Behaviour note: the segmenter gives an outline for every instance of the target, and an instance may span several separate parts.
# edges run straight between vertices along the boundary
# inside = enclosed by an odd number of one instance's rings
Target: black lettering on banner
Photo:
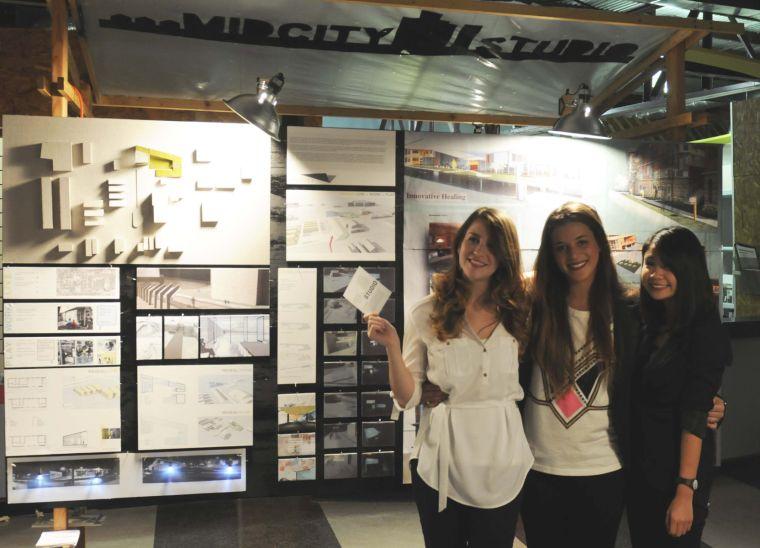
[[[499,58],[512,61],[537,60],[564,63],[570,62],[589,63],[609,62],[624,63],[631,61],[639,46],[632,43],[595,42],[583,39],[567,39],[555,40],[522,36],[478,38],[483,26],[468,24],[459,26],[444,19],[443,14],[421,9],[419,17],[402,17],[397,27],[377,28],[324,23],[315,25],[298,22],[289,22],[276,26],[264,20],[216,15],[203,19],[196,13],[183,13],[181,21],[163,20],[157,23],[154,19],[142,16],[132,18],[123,14],[113,14],[107,19],[100,19],[99,24],[103,28],[225,42],[290,48],[377,54],[408,54],[422,56],[478,56],[489,59]],[[381,40],[395,31],[392,42],[380,44]]]

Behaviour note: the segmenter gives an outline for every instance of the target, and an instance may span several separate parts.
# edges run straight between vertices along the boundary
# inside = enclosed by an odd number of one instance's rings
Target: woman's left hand
[[[693,505],[692,507],[693,492],[687,486],[679,485],[676,491],[676,495],[668,508],[666,515],[666,529],[669,535],[676,537],[681,537],[690,531],[693,521]]]
[[[713,399],[713,408],[708,412],[707,427],[714,430],[718,428],[724,419],[726,407],[725,402],[721,397],[716,395]]]

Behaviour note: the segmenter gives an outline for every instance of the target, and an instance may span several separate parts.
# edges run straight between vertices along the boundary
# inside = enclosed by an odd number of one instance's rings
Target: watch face
[[[692,483],[692,487],[695,492],[698,488],[698,481],[699,480],[695,479],[694,480]]]

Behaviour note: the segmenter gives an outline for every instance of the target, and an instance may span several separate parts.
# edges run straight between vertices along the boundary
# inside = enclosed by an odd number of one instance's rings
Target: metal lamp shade
[[[229,100],[224,100],[224,103],[234,112],[249,123],[254,125],[264,131],[274,139],[279,141],[280,119],[271,102],[265,101],[260,103],[257,95],[251,94],[241,94]]]
[[[588,108],[586,104],[581,103],[569,114],[558,119],[549,133],[556,135],[596,139],[610,139],[607,129],[597,117],[593,113],[592,109]]]

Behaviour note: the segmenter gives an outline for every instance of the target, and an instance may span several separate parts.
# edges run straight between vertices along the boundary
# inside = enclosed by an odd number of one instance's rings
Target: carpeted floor
[[[760,489],[760,455],[757,455],[749,457],[729,460],[723,462],[721,469],[721,473],[759,489]]]
[[[278,498],[225,500],[161,505],[157,509],[154,548],[190,548],[229,547],[244,548],[266,546],[287,546],[331,548],[340,546],[320,506],[309,497],[284,497]]]

